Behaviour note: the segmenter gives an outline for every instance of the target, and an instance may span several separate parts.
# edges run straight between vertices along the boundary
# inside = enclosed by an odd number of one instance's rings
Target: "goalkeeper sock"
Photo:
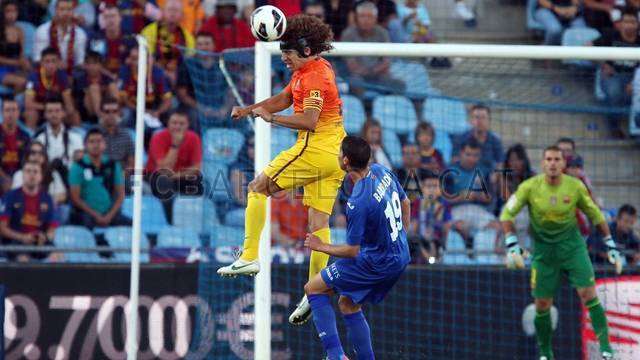
[[[327,266],[329,259],[329,255],[321,252],[316,251],[312,251],[310,258],[309,271],[309,281],[324,268]],[[312,233],[319,237],[323,243],[331,244],[331,236],[329,228],[322,228]]]
[[[355,351],[358,360],[373,360],[374,358],[370,335],[370,328],[362,311],[351,314],[343,315],[344,322],[347,329],[349,339]]]
[[[599,341],[601,351],[605,352],[613,353],[609,340],[607,320],[606,317],[605,312],[600,302],[598,296],[586,302],[585,304],[588,309],[594,331]]]
[[[259,241],[261,233],[264,227],[266,215],[267,196],[256,192],[249,192],[247,198],[247,207],[245,213],[245,236],[242,254],[240,258],[246,261],[252,261],[258,258]]]
[[[547,311],[539,312],[537,310],[536,316],[534,322],[535,327],[539,353],[540,356],[546,356],[549,360],[553,360],[552,345],[551,347],[552,328],[551,315],[550,310],[545,310]]]
[[[333,310],[329,296],[325,294],[310,294],[308,298],[312,311],[314,323],[324,348],[327,353],[329,360],[340,360],[344,355],[344,353],[337,330],[335,314]]]

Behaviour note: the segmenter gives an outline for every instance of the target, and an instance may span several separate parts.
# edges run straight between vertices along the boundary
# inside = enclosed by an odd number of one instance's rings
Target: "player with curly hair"
[[[290,82],[282,92],[258,103],[245,107],[233,107],[231,115],[234,119],[242,119],[250,114],[271,123],[298,130],[297,142],[289,149],[280,153],[248,186],[248,198],[245,219],[245,236],[242,255],[233,263],[217,270],[221,276],[254,275],[260,271],[258,257],[259,238],[265,223],[267,198],[280,190],[290,190],[300,186],[304,187],[304,203],[309,209],[309,229],[325,243],[330,243],[329,219],[339,187],[344,177],[344,172],[337,161],[341,142],[346,135],[342,121],[342,104],[335,80],[335,74],[329,62],[320,56],[322,52],[332,49],[333,34],[330,26],[313,16],[298,15],[288,19],[286,31],[281,39],[280,47],[282,52],[281,58],[287,68],[293,72]],[[310,318],[311,312],[307,298],[303,298],[289,319],[292,324],[302,324]],[[310,258],[309,279],[313,278],[322,268],[327,266],[329,255],[313,251]],[[291,116],[273,115],[288,108],[292,103],[295,113]]]

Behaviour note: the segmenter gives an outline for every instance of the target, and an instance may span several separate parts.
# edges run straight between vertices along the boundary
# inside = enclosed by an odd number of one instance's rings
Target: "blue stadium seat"
[[[590,28],[568,28],[563,32],[562,39],[562,46],[584,46],[600,37],[600,33],[596,29]],[[564,64],[590,68],[594,66],[593,62],[589,60],[563,60]]]
[[[399,134],[407,134],[415,129],[417,122],[417,115],[413,103],[407,97],[399,95],[385,95],[374,98],[373,105],[372,116],[379,121],[384,129],[392,130]]]
[[[206,193],[211,195],[215,201],[225,201],[230,200],[231,187],[229,180],[229,168],[227,163],[216,161],[204,161],[202,170],[205,180],[206,178],[207,186]]]
[[[502,257],[494,253],[495,247],[496,231],[492,229],[484,229],[477,232],[474,236],[474,250],[484,252],[484,254],[477,254],[475,260],[478,265],[497,265],[502,263]]]
[[[424,101],[423,108],[423,120],[431,123],[435,129],[444,131],[450,134],[457,134],[470,129],[467,119],[467,113],[463,102],[456,100],[441,98],[428,98]]]
[[[168,225],[168,223],[160,200],[150,195],[143,195],[142,200],[142,218],[141,225],[143,233],[148,234],[157,234],[162,229]],[[123,215],[133,218],[133,196],[127,196],[124,200],[122,210]]]
[[[631,109],[629,117],[629,131],[630,135],[635,136],[640,136],[640,73],[637,69],[634,74],[633,85],[633,92],[631,105]]]
[[[197,233],[202,232],[202,225],[205,220],[204,213],[204,202],[207,201],[212,202],[203,197],[187,196],[179,196],[174,199],[172,206],[173,220],[173,224],[175,227],[186,228],[190,229]],[[207,222],[212,220],[207,217]]]
[[[599,101],[604,101],[606,97],[606,96],[603,89],[602,88],[600,83],[601,79],[601,68],[597,67],[594,79],[594,94],[595,98]]]
[[[389,156],[393,166],[396,167],[402,167],[402,146],[399,138],[397,134],[391,130],[387,129],[383,129],[382,138],[384,147],[386,151]]]
[[[63,249],[84,248],[91,248],[96,247],[96,244],[94,236],[91,231],[84,227],[80,226],[61,226],[55,231],[54,243],[55,247]],[[79,252],[64,252],[63,254],[65,262],[85,262],[90,263],[102,261],[98,254],[94,252],[83,253]]]
[[[218,225],[211,228],[211,246],[241,246],[243,242],[244,238],[244,228],[233,227],[222,225]]]
[[[104,235],[107,242],[109,243],[110,247],[117,248],[131,248],[132,242],[132,229],[128,226],[118,226],[107,228]],[[131,255],[129,251],[128,253],[122,252],[114,252],[112,260],[115,262],[127,262],[131,261]],[[140,249],[150,249],[148,238],[143,233],[140,239]],[[141,252],[140,257],[140,262],[149,262],[149,252]]]
[[[534,14],[536,9],[537,9],[538,0],[527,0],[527,7],[526,11],[527,21],[527,28],[530,30],[544,30],[544,28],[542,24],[534,18]]]
[[[343,103],[343,121],[345,130],[348,134],[353,135],[359,134],[366,119],[366,113],[363,105],[359,98],[354,96],[344,94],[346,95],[340,95]]]
[[[423,64],[417,62],[411,61],[396,60],[391,63],[390,70],[391,77],[395,79],[401,80],[406,84],[405,93],[411,98],[418,99],[422,99],[429,95],[438,95],[441,93],[432,87],[427,70]]]
[[[229,165],[236,161],[238,155],[244,144],[245,139],[243,134],[239,131],[225,128],[211,128],[206,130],[203,138],[204,150],[204,158],[205,162],[214,161]]]
[[[17,21],[16,24],[19,28],[21,28],[24,34],[24,52],[25,56],[29,59],[33,59],[33,55],[34,39],[36,29],[34,25],[28,22],[24,21]]]
[[[274,157],[278,155],[282,151],[286,150],[295,144],[297,137],[297,132],[294,130],[282,127],[276,126],[271,126],[271,156]]]
[[[156,247],[190,248],[197,248],[201,246],[200,238],[198,232],[190,228],[169,226],[163,229],[158,235]]]
[[[331,233],[331,243],[335,245],[343,245],[347,244],[347,232],[345,228],[332,228],[330,229]]]

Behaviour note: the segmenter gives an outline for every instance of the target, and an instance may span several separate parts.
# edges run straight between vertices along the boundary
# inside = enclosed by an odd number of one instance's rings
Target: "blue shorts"
[[[381,302],[397,281],[406,267],[406,265],[400,264],[390,267],[390,271],[373,271],[360,261],[353,259],[340,259],[323,269],[320,273],[326,285],[341,295],[351,298],[353,302],[358,304],[367,303],[376,304]]]

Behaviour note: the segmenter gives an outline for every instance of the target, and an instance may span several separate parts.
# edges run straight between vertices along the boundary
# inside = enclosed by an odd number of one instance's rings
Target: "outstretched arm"
[[[279,112],[284,110],[288,108],[293,103],[293,99],[291,94],[285,91],[283,91],[278,94],[270,97],[260,102],[244,107],[233,107],[231,116],[235,119],[241,119],[251,114],[253,110],[259,108],[263,108],[267,112],[271,114]]]

